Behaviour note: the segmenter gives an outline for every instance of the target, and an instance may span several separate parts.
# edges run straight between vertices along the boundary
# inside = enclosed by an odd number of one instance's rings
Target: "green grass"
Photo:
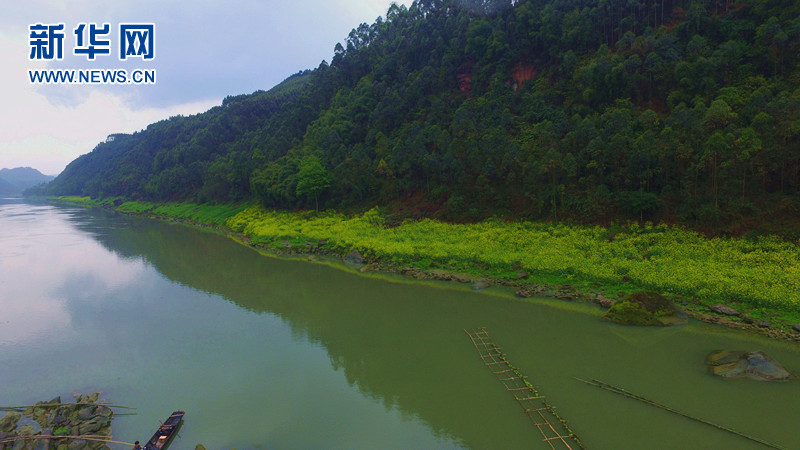
[[[175,218],[179,218],[210,225],[225,226],[228,219],[246,209],[250,205],[232,204],[223,204],[217,205],[186,203],[170,203],[160,205],[152,209],[151,213],[154,215]]]
[[[777,308],[791,313],[800,310],[800,252],[795,244],[770,237],[755,240],[718,238],[709,239],[689,230],[662,225],[616,227],[612,232],[601,226],[580,226],[557,223],[507,222],[495,219],[473,224],[449,224],[431,220],[407,221],[396,227],[386,228],[376,208],[354,218],[334,213],[295,213],[267,211],[258,207],[250,207],[231,217],[226,225],[262,244],[295,239],[313,241],[328,239],[330,247],[344,251],[354,247],[367,256],[422,267],[437,267],[470,273],[485,273],[510,276],[513,266],[531,273],[531,279],[548,284],[572,284],[580,287],[600,282],[606,291],[627,293],[637,289],[646,289],[693,298],[707,302],[740,303],[755,307]]]

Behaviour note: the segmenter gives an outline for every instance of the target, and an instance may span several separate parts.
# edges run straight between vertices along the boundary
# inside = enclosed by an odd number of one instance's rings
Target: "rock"
[[[488,288],[490,285],[488,281],[484,280],[478,280],[473,283],[472,288],[474,290],[482,290]]]
[[[657,293],[651,292],[638,292],[629,295],[612,305],[603,317],[603,320],[624,324],[633,325],[682,325],[688,323],[688,315],[671,300]]]
[[[800,324],[796,324],[792,326],[792,329],[797,332],[800,333]]]
[[[21,414],[15,411],[8,411],[0,420],[0,432],[10,432],[14,430],[22,416]]]
[[[639,303],[627,301],[620,301],[611,306],[603,317],[604,320],[627,325],[657,325],[659,324],[652,313],[648,311]]]
[[[84,407],[79,410],[77,414],[77,418],[80,420],[86,420],[90,419],[95,416],[94,412],[94,408],[90,407]]]
[[[62,426],[68,423],[68,420],[63,416],[59,414],[55,416],[51,422],[53,425],[58,426]]]
[[[602,295],[603,294],[598,294],[595,300],[595,302],[601,306],[606,308],[610,308],[615,302],[615,301],[609,298]]]
[[[426,280],[428,277],[426,273],[420,270],[416,270],[410,275],[414,278],[418,280]]]
[[[460,274],[452,274],[452,279],[459,282],[464,283],[468,283],[472,281],[468,276]]]
[[[453,279],[452,275],[448,272],[444,270],[431,270],[429,273],[431,278],[438,280],[449,281]]]
[[[740,312],[728,306],[724,305],[720,303],[717,303],[710,306],[709,307],[710,310],[719,314],[733,316],[740,316],[741,314]]]
[[[352,251],[345,256],[344,260],[347,262],[357,264],[361,264],[365,261],[363,257],[357,249],[353,249]]]
[[[533,291],[529,290],[519,290],[515,292],[515,295],[519,297],[526,298],[532,297],[534,295]]]
[[[88,448],[87,441],[79,439],[73,439],[68,445],[68,450],[80,450]]]
[[[529,273],[524,271],[523,271],[516,273],[516,279],[521,280],[521,279],[525,279],[529,277]]]
[[[750,351],[752,352],[719,350],[712,353],[707,357],[707,362],[713,374],[721,377],[732,378],[740,378],[744,377],[759,381],[783,381],[793,378],[792,374],[786,370],[783,366],[771,358],[761,351]]]
[[[80,424],[79,429],[79,435],[87,435],[92,434],[109,424],[109,419],[101,417],[97,417],[89,421]]]
[[[758,322],[757,326],[761,328],[770,328],[771,326],[771,322],[764,320]]]
[[[195,448],[195,450],[207,450],[206,447],[201,444],[197,444]]]

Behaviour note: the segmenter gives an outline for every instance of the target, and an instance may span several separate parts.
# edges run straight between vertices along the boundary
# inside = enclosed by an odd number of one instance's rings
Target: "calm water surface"
[[[788,448],[800,449],[800,382],[774,384],[714,378],[704,369],[704,357],[715,349],[764,350],[794,371],[800,371],[800,347],[699,323],[673,329],[647,329],[603,324],[595,307],[545,299],[523,302],[493,288],[481,293],[448,283],[412,284],[401,278],[363,276],[320,264],[267,258],[222,236],[173,225],[94,210],[26,204],[18,200],[0,198],[0,405],[26,404],[60,395],[67,402],[74,392],[100,391],[112,403],[137,407],[136,415],[116,417],[113,427],[115,440],[146,440],[173,409],[187,410],[186,422],[172,450],[191,449],[200,442],[210,449],[328,448],[549,448],[519,407],[482,364],[463,329],[486,325],[509,357],[569,421],[589,449],[765,448],[755,443],[578,382],[574,378],[597,378],[692,414]]]

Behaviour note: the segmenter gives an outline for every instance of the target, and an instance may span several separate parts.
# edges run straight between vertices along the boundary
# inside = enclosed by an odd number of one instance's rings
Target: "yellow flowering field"
[[[429,260],[445,266],[481,265],[496,268],[519,266],[533,274],[551,274],[579,281],[596,281],[610,283],[629,281],[641,287],[716,301],[738,301],[796,312],[800,306],[800,253],[796,244],[769,237],[757,240],[718,238],[710,239],[685,229],[663,225],[630,226],[612,230],[606,227],[526,222],[507,222],[495,219],[473,224],[449,224],[427,219],[415,221],[408,220],[395,227],[386,227],[376,208],[354,218],[331,212],[319,213],[300,213],[269,211],[259,207],[250,207],[227,219],[227,226],[248,236],[255,241],[268,244],[286,239],[327,240],[329,246],[344,250],[355,247],[364,255],[402,262]]]

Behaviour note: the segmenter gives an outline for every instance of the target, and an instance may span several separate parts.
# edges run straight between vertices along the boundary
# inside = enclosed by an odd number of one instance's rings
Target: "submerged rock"
[[[658,326],[675,325],[682,325],[688,322],[688,315],[671,300],[657,293],[651,292],[638,292],[629,295],[612,305],[604,315],[603,320],[630,325],[654,325]]]
[[[472,289],[475,290],[483,290],[489,287],[490,285],[488,281],[486,280],[481,279],[476,281],[472,284]]]
[[[361,264],[365,261],[363,257],[357,249],[353,249],[352,251],[345,256],[344,260],[347,262],[355,264]]]
[[[712,373],[720,377],[733,378],[742,378],[744,377],[760,381],[784,381],[795,377],[780,364],[761,351],[749,351],[751,352],[719,350],[712,353],[708,356],[707,361]]]

